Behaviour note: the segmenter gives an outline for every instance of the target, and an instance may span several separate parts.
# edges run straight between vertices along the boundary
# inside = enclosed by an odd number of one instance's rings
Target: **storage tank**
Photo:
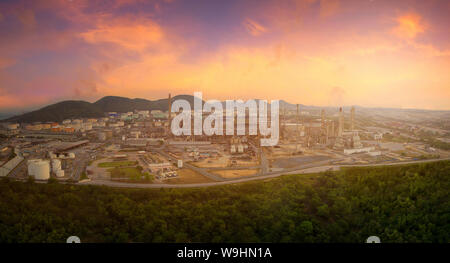
[[[31,159],[27,161],[28,171],[28,175],[30,176],[34,176],[35,174],[35,168],[34,164],[43,160],[40,159]]]
[[[56,177],[60,178],[65,176],[64,175],[64,173],[65,175],[64,170],[59,170],[57,171],[56,172]]]
[[[48,161],[39,161],[41,162],[37,162],[34,164],[36,168],[35,169],[35,173],[34,175],[35,179],[40,180],[48,180],[50,176],[50,165]]]
[[[52,171],[56,173],[57,173],[57,171],[61,170],[61,161],[58,159],[52,159],[51,163],[52,165]]]
[[[68,154],[68,158],[73,159],[75,158],[75,153],[71,152],[69,153]]]
[[[82,128],[81,123],[72,123],[71,127],[76,131],[78,131]]]
[[[28,171],[29,175],[34,176],[35,179],[40,180],[48,180],[50,176],[50,165],[49,161],[45,160],[36,159],[28,161]]]

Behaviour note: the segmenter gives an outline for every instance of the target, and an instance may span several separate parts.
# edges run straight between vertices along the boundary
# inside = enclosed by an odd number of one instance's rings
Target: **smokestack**
[[[299,112],[299,104],[295,105],[297,106],[297,114],[296,119],[297,119],[296,121],[297,135],[299,135],[299,124],[300,126],[299,119],[299,115],[300,117]]]
[[[171,116],[171,95],[169,92],[168,101],[168,116],[169,124],[170,126]]]
[[[333,120],[331,124],[331,136],[334,137],[335,137],[335,121]]]
[[[321,115],[322,127],[325,127],[325,111],[323,108],[321,111]]]
[[[350,126],[351,126],[350,128],[353,132],[354,128],[354,122],[355,112],[355,108],[356,107],[352,106],[351,111],[350,122]]]
[[[343,133],[343,128],[344,122],[343,111],[342,107],[340,107],[339,112],[339,124],[338,133],[338,137],[342,137]]]

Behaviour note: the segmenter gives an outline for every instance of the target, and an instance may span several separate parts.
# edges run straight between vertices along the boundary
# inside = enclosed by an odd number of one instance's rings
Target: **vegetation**
[[[12,117],[6,120],[12,122],[27,122],[25,123],[40,122],[55,121],[60,122],[65,119],[78,118],[102,117],[104,115],[102,110],[96,107],[92,104],[88,102],[82,101],[64,101],[51,105],[47,106],[38,110],[30,112],[17,116]]]
[[[119,167],[132,166],[137,164],[137,162],[135,161],[117,161],[113,162],[106,162],[100,163],[99,162],[98,167],[104,168],[113,167]]]
[[[399,135],[384,134],[382,140],[385,142],[389,142],[406,143],[410,143],[415,142],[417,141],[410,138]]]
[[[290,175],[263,181],[257,181],[241,184],[202,188],[176,189],[118,189],[95,186],[80,186],[61,184],[45,184],[16,182],[4,179],[0,181],[0,242],[64,242],[68,236],[77,235],[84,242],[359,242],[364,242],[368,236],[378,235],[382,242],[450,242],[450,161],[440,161],[431,163],[397,166],[350,168],[341,171],[307,175]]]
[[[427,143],[432,147],[448,151],[450,150],[450,143],[445,142],[437,139],[432,138],[428,138],[430,139],[423,140]]]
[[[136,181],[147,182],[149,183],[153,181],[153,176],[148,173],[144,172],[142,172],[143,168],[139,166],[137,167],[129,167],[121,168],[117,167],[109,169],[107,170],[110,172],[112,180],[113,179],[117,179],[115,178],[121,179],[125,178],[129,180]]]
[[[86,173],[87,172],[83,171],[80,176],[80,180],[82,180],[89,179],[89,178]]]
[[[422,141],[428,144],[432,147],[444,150],[450,150],[450,143],[445,142],[435,138],[438,135],[430,131],[420,131],[419,133],[419,137],[420,137]]]
[[[12,117],[1,121],[20,122],[25,122],[27,123],[53,121],[60,122],[65,119],[82,118],[94,118],[103,117],[105,112],[128,112],[136,110],[160,110],[167,111],[168,107],[167,99],[162,99],[151,101],[144,99],[131,99],[123,97],[111,96],[106,96],[93,103],[82,101],[64,101],[44,107],[35,111]],[[180,99],[185,99],[190,102],[191,106],[193,105],[194,96],[188,95],[178,95],[172,98],[173,100]]]

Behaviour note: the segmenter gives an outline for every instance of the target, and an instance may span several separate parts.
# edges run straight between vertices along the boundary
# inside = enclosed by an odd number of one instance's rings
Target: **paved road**
[[[280,172],[273,172],[269,174],[265,175],[257,176],[258,175],[248,177],[217,182],[207,183],[185,184],[146,184],[128,183],[114,182],[103,180],[96,180],[78,184],[93,185],[103,185],[112,187],[127,188],[181,188],[204,187],[215,186],[229,184],[233,184],[251,181],[256,180],[268,179],[278,177],[282,175],[302,173],[304,171],[313,168],[323,168],[323,172],[330,169],[338,169],[341,167],[351,167],[374,166],[387,166],[420,163],[433,162],[446,160],[450,160],[450,158],[443,159],[439,159],[425,160],[402,162],[386,164],[362,165],[326,165],[325,162],[327,161],[323,161],[308,165],[304,165],[302,169],[292,170]],[[319,170],[315,172],[319,172]]]
[[[262,167],[259,165],[255,166],[239,166],[221,167],[211,167],[203,168],[201,169],[206,169],[210,171],[216,171],[233,170],[246,170],[259,169]]]
[[[71,178],[76,181],[80,180],[81,174],[85,169],[88,163],[89,159],[89,154],[84,153],[80,152],[76,152],[76,157],[73,163],[73,169],[70,178]]]

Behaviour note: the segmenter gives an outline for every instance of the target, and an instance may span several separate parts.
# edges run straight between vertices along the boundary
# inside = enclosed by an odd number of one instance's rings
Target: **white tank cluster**
[[[49,155],[50,159],[54,159],[57,158],[57,155],[52,152],[49,152]]]
[[[51,163],[52,165],[52,171],[56,173],[57,171],[61,170],[61,161],[58,159],[52,159]]]
[[[58,154],[57,158],[60,159],[74,159],[75,157],[75,153],[71,152],[70,153],[64,154]]]
[[[65,172],[63,171],[65,170],[59,170],[55,172],[57,178],[58,177],[59,178],[64,177]]]
[[[32,159],[27,162],[28,166],[28,174],[38,180],[48,180],[50,177],[50,164],[48,160],[36,159]]]

